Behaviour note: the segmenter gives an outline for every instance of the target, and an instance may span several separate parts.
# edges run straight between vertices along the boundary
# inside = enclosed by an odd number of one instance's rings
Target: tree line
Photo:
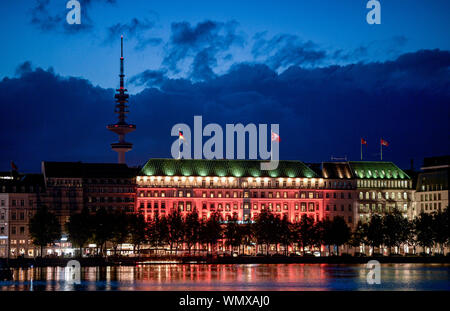
[[[200,219],[196,209],[183,216],[177,209],[166,215],[157,215],[147,223],[142,214],[128,214],[121,211],[110,212],[102,208],[95,213],[91,213],[86,209],[72,215],[65,225],[69,240],[81,253],[88,243],[97,244],[97,255],[105,256],[107,242],[111,244],[113,255],[117,253],[118,245],[125,243],[133,244],[133,253],[140,254],[142,245],[149,247],[155,252],[162,251],[169,254],[178,255],[181,250],[189,254],[210,253],[217,251],[218,244],[222,243],[225,252],[243,254],[246,246],[256,247],[260,255],[268,255],[272,253],[288,255],[289,249],[302,255],[321,250],[322,244],[328,250],[328,254],[340,255],[339,249],[343,246],[352,247],[369,246],[373,254],[380,253],[385,246],[391,255],[393,248],[397,253],[401,246],[407,244],[413,247],[413,253],[416,253],[416,247],[436,249],[438,253],[444,253],[444,247],[449,245],[449,209],[431,214],[422,213],[413,220],[408,220],[398,211],[384,215],[373,215],[368,223],[359,222],[352,231],[343,218],[338,216],[330,220],[315,221],[312,217],[303,216],[298,222],[291,222],[285,217],[280,217],[267,210],[263,210],[253,221],[240,221],[235,217],[225,222],[218,212],[212,213],[207,220]],[[34,243],[42,249],[60,239],[61,235],[61,227],[56,217],[45,208],[41,208],[30,221],[30,234]]]

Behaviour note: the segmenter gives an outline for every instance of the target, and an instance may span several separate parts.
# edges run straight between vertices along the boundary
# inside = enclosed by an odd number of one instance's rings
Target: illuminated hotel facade
[[[218,212],[225,221],[235,217],[240,221],[254,220],[262,210],[266,209],[280,217],[286,216],[290,222],[297,222],[304,216],[313,217],[315,221],[331,219],[340,215],[352,229],[359,221],[368,221],[372,214],[389,212],[397,207],[407,218],[413,197],[412,182],[409,176],[391,162],[329,162],[314,166],[298,161],[280,161],[277,170],[265,171],[260,169],[260,160],[200,160],[150,159],[143,168],[136,180],[137,189],[136,212],[143,214],[146,220],[150,221],[155,215],[167,215],[177,208],[184,215],[196,209],[201,219],[206,220],[213,212]]]

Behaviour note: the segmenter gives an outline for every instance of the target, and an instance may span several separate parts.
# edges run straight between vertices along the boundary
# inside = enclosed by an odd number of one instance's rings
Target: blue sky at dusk
[[[329,160],[331,156],[346,156],[354,161],[359,159],[361,136],[367,139],[366,160],[379,160],[379,139],[383,136],[390,144],[383,153],[384,159],[396,162],[399,166],[408,167],[411,158],[419,165],[424,156],[449,154],[450,52],[450,2],[445,0],[419,1],[386,0],[381,2],[381,25],[366,24],[366,0],[318,1],[155,1],[82,0],[82,25],[67,25],[65,0],[17,0],[0,2],[0,31],[3,43],[0,52],[0,141],[3,147],[0,156],[0,170],[9,170],[9,161],[14,160],[22,171],[39,171],[40,160],[69,161],[114,162],[117,156],[108,146],[117,138],[104,127],[115,120],[113,95],[118,83],[120,34],[125,36],[125,58],[126,84],[131,94],[129,121],[137,125],[137,131],[127,137],[135,146],[127,155],[128,165],[142,165],[149,157],[170,157],[171,126],[180,122],[192,124],[194,115],[202,115],[205,123],[280,123],[281,158],[317,162]]]

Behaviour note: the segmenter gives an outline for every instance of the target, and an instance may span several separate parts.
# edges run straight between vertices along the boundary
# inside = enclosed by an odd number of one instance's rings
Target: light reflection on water
[[[149,265],[114,267],[83,267],[81,273],[81,284],[72,284],[66,281],[65,267],[55,267],[20,269],[14,270],[14,280],[0,282],[0,290],[20,290],[24,291],[35,290],[59,291],[76,290],[90,291],[129,290],[173,290],[180,291],[210,290],[214,291],[221,290],[278,290],[282,291],[295,290],[450,290],[450,264],[381,264],[381,285],[368,285],[366,281],[367,270],[364,264],[347,265],[325,264],[230,264],[226,265],[206,264],[151,264]]]

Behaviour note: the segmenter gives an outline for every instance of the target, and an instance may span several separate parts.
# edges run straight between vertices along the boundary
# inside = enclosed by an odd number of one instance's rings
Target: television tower
[[[129,124],[125,121],[126,115],[129,112],[128,107],[128,100],[129,96],[126,92],[128,91],[124,87],[124,68],[123,45],[123,34],[121,37],[121,46],[120,69],[120,87],[116,91],[115,97],[116,101],[115,111],[118,115],[118,123],[108,125],[107,129],[117,134],[118,136],[118,142],[111,144],[111,148],[118,153],[118,163],[125,163],[125,153],[133,148],[133,144],[125,141],[125,135],[136,130],[136,125],[132,124]]]

